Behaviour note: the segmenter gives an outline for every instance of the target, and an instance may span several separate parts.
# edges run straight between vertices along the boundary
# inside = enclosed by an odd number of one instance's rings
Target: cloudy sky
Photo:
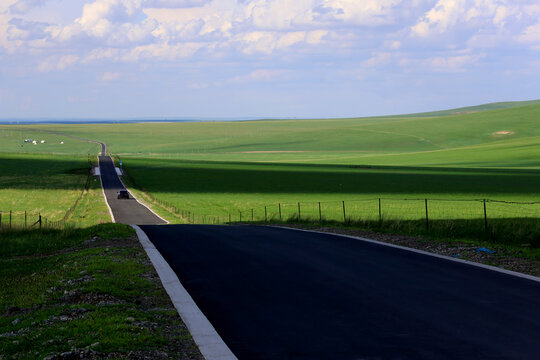
[[[51,117],[63,118],[198,117],[337,117],[403,113],[456,107],[496,101],[540,99],[540,0],[102,0],[0,0],[0,118]]]

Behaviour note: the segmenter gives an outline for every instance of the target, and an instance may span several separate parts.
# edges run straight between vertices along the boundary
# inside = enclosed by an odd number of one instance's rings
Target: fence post
[[[278,202],[279,214],[279,218],[281,222],[282,220],[281,205],[280,203],[279,203]]]
[[[299,221],[301,217],[301,215],[300,202],[298,202],[298,217],[297,221]]]
[[[484,218],[485,231],[487,232],[488,228],[487,216],[486,203],[486,199],[484,199],[483,202]]]
[[[342,201],[343,210],[344,224],[346,221],[346,212],[345,205],[345,201]]]
[[[42,224],[42,218],[40,212],[39,215],[39,221],[38,219],[39,223],[39,227],[41,230]]]
[[[429,225],[428,210],[428,199],[425,199],[425,206],[426,222],[426,229],[429,229]]]
[[[321,204],[322,203],[318,202],[319,212],[319,221],[321,225],[322,223],[322,215],[321,208]]]
[[[379,197],[378,202],[379,218],[379,222],[382,222],[382,217],[381,204],[381,200]]]
[[[265,205],[264,210],[265,208],[265,224],[267,221],[267,208]]]

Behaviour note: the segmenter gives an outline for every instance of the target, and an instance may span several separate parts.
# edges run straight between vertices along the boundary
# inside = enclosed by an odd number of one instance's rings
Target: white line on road
[[[447,260],[461,263],[486,269],[530,280],[537,282],[540,282],[540,277],[536,277],[532,275],[525,274],[508,270],[497,267],[460,259],[437,254],[432,253],[425,251],[384,242],[350,235],[339,234],[327,232],[294,228],[282,226],[270,226],[270,227],[293,230],[307,232],[331,235],[349,238],[362,241],[395,248],[412,252],[434,257]]]
[[[100,171],[100,183],[102,190],[105,202],[107,206],[113,223],[117,223],[116,222],[114,215],[110,206],[108,202],[107,197],[104,190],[102,176],[101,167],[101,163],[99,155],[98,156],[98,163]]]
[[[206,317],[198,307],[187,291],[183,286],[177,276],[140,227],[136,225],[132,225],[136,232],[140,242],[150,259],[159,276],[162,283],[165,289],[182,319],[186,325],[202,354],[206,360],[238,360]]]

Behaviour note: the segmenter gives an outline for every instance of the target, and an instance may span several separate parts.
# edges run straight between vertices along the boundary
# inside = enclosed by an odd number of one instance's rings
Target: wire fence
[[[0,210],[0,230],[47,228],[64,228],[69,219],[76,209],[89,187],[92,176],[92,172],[93,164],[89,155],[88,160],[88,170],[84,186],[75,201],[60,219],[52,220],[47,217],[42,215],[41,212],[31,210],[31,211],[26,210],[18,211],[9,210],[5,211]]]
[[[418,220],[424,221],[427,229],[431,221],[442,220],[482,220],[483,226],[487,229],[490,220],[512,218],[540,219],[540,202],[521,202],[484,199],[456,200],[457,199],[378,198],[355,200],[310,202],[278,203],[240,209],[215,215],[198,213],[191,210],[180,209],[177,204],[157,198],[151,194],[145,193],[150,199],[169,211],[184,219],[184,221],[193,224],[221,224],[239,222],[269,222],[284,221],[339,222],[348,223],[354,221]]]

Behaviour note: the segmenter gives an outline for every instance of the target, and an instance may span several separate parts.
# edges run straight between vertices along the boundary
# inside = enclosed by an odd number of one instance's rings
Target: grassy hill
[[[477,112],[455,110],[442,116],[402,116],[374,118],[184,123],[161,123],[70,125],[35,125],[30,128],[53,130],[106,142],[109,151],[120,156],[133,179],[132,187],[143,189],[160,201],[166,201],[180,209],[201,215],[227,216],[256,209],[261,217],[265,206],[276,216],[278,203],[283,204],[285,213],[297,213],[297,202],[305,203],[307,213],[317,217],[316,203],[327,204],[326,215],[339,218],[343,199],[349,202],[352,216],[377,216],[377,198],[385,199],[384,213],[390,217],[416,218],[423,215],[423,201],[403,203],[403,199],[438,199],[443,202],[432,204],[434,218],[442,219],[455,217],[474,218],[483,216],[482,206],[473,201],[466,206],[456,200],[494,199],[525,202],[540,201],[540,106],[538,102],[487,104],[476,108]],[[540,216],[540,205],[514,207],[502,204],[489,204],[490,215],[498,217]],[[30,127],[20,127],[23,133]],[[86,143],[77,146],[94,146]]]

